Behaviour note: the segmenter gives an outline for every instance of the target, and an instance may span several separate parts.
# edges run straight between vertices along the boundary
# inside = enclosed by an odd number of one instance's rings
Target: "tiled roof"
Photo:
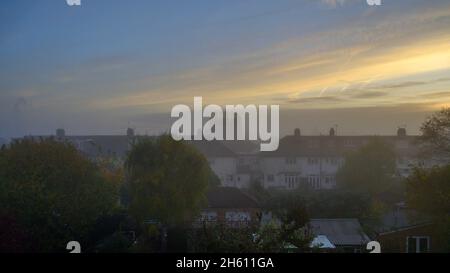
[[[186,141],[191,144],[195,147],[203,154],[207,157],[234,157],[236,156],[234,152],[233,152],[219,141],[213,141],[200,140],[196,141]]]
[[[344,156],[348,153],[355,150],[368,143],[372,139],[376,137],[381,139],[394,146],[394,149],[397,155],[405,156],[414,155],[416,154],[418,150],[415,144],[416,136],[405,136],[401,137],[395,136],[316,136],[296,136],[290,135],[280,139],[279,147],[276,151],[270,152],[261,152],[261,155],[266,157],[289,156]],[[405,144],[406,146],[402,147],[399,143]]]
[[[259,206],[256,200],[255,200],[240,190],[236,188],[228,187],[216,187],[210,189],[207,194],[208,206],[210,208],[258,208]]]
[[[367,244],[370,240],[368,236],[364,233],[360,224],[357,219],[349,218],[342,218],[338,219],[310,219],[310,226],[312,229],[315,236],[324,235],[335,245],[363,245]]]

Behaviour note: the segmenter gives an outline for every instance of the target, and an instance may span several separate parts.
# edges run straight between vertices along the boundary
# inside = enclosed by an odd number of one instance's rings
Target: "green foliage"
[[[289,225],[281,225],[273,221],[260,227],[256,226],[250,226],[238,228],[231,227],[225,223],[205,224],[203,227],[191,230],[188,242],[191,252],[210,253],[269,253],[286,252],[288,246],[295,246],[298,251],[302,251],[308,246],[312,239],[311,233],[309,234],[306,226],[294,230],[291,223],[288,231],[283,228]]]
[[[270,197],[270,194],[268,190],[263,187],[260,181],[259,181],[256,180],[251,182],[248,189],[242,189],[242,191],[246,192],[248,195],[252,197],[259,202],[263,202]]]
[[[300,210],[307,210],[303,213],[300,212],[293,214],[299,216],[298,223],[303,223],[309,218],[356,218],[360,220],[366,232],[371,233],[375,227],[381,223],[381,216],[388,210],[386,205],[367,194],[358,193],[351,191],[329,190],[323,191],[314,191],[304,192],[296,191],[292,192],[280,191],[271,193],[271,197],[265,201],[265,207],[267,210],[274,211],[275,216],[280,219],[284,219],[283,222],[288,222],[283,214],[285,208],[294,208],[298,206]],[[302,214],[304,218],[301,220]]]
[[[28,237],[33,243],[33,251],[55,251],[64,250],[67,242],[71,240],[76,240],[83,244],[88,245],[87,238],[89,233],[98,217],[108,213],[118,204],[117,181],[110,181],[98,167],[83,157],[72,145],[50,139],[42,139],[38,141],[30,140],[24,140],[13,143],[8,147],[0,151],[0,207],[9,214],[13,216],[25,230]]]
[[[126,161],[126,166],[130,200],[129,212],[140,223],[146,220],[156,220],[165,225],[178,225],[191,220],[196,216],[205,199],[206,192],[211,176],[211,171],[205,158],[193,146],[181,141],[177,142],[167,135],[163,135],[155,139],[146,138],[138,141],[132,148]]]
[[[364,146],[347,156],[345,164],[340,168],[337,174],[337,183],[340,188],[361,193],[368,193],[372,195],[380,194],[393,186],[394,179],[396,172],[396,158],[394,150],[390,145],[375,137]]]
[[[283,195],[282,198],[276,198],[282,195],[278,195],[266,203],[266,210],[271,211],[275,217],[273,220],[260,226],[258,225],[250,225],[245,227],[237,228],[229,226],[226,222],[214,224],[206,223],[200,228],[192,230],[189,244],[194,252],[227,252],[231,253],[254,252],[282,252],[287,251],[287,246],[295,246],[297,251],[301,251],[307,248],[312,239],[312,235],[308,232],[307,225],[309,221],[309,216],[301,200],[294,198],[293,194],[290,198]]]
[[[410,207],[421,211],[430,215],[436,215],[450,214],[450,165],[442,167],[434,167],[429,169],[415,168],[413,174],[407,178],[407,202]]]
[[[435,113],[429,117],[427,119],[422,125],[421,128],[422,136],[420,137],[420,141],[423,146],[423,151],[424,155],[429,156],[437,156],[441,158],[445,158],[448,160],[450,157],[450,133],[449,135],[450,127],[450,108],[444,108],[440,111]]]
[[[24,252],[31,249],[29,243],[29,239],[24,228],[19,224],[15,218],[9,215],[5,212],[0,212],[0,253],[17,253]]]
[[[210,224],[212,223],[204,223],[204,225],[197,229],[191,229],[188,243],[191,252],[216,253],[243,253],[256,252],[255,245],[253,239],[255,231],[255,227],[250,227],[236,228],[230,227],[224,223]]]
[[[415,209],[419,212],[430,217],[433,221],[437,236],[436,240],[441,241],[446,248],[445,251],[450,251],[450,169],[450,165],[440,167],[434,167],[430,169],[415,168],[414,173],[407,178],[406,194],[407,198],[406,200],[409,207]]]
[[[286,218],[278,222],[274,220],[261,226],[256,233],[254,244],[255,243],[257,252],[269,253],[280,252],[292,252],[290,251],[302,252],[309,249],[310,242],[312,241],[313,237],[307,225],[309,219],[302,225],[296,221],[297,217],[294,219],[290,219]],[[301,212],[301,217],[305,217],[304,212]]]
[[[311,194],[304,198],[309,214],[316,218],[360,218],[367,213],[370,209],[371,197],[367,194],[363,194],[345,191],[320,191]]]
[[[121,232],[117,232],[103,239],[100,244],[96,245],[95,252],[100,253],[123,253],[128,252],[128,251],[132,245],[132,242],[128,236]]]

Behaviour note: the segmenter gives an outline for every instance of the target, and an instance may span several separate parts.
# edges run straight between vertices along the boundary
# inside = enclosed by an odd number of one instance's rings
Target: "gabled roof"
[[[191,144],[206,157],[235,157],[236,155],[220,141],[215,140],[211,141],[201,140],[193,140],[191,141],[187,141],[187,143]]]
[[[65,138],[73,143],[78,146],[80,150],[88,156],[93,157],[104,155],[112,155],[121,157],[125,156],[130,147],[129,145],[131,140],[129,137],[121,135],[94,135],[92,136],[66,136]]]
[[[108,156],[113,156],[124,157],[131,146],[129,146],[131,139],[124,135],[84,135],[82,136],[66,136],[62,137],[50,136],[26,136],[25,138],[37,140],[41,139],[50,138],[55,138],[56,140],[67,141],[71,143],[80,151],[89,157]]]
[[[138,140],[142,138],[154,138],[154,136],[137,136],[129,137],[125,135],[81,135],[79,136],[65,136],[59,138],[55,136],[28,136],[24,137],[38,140],[41,138],[48,138],[52,137],[59,140],[68,141],[75,145],[83,153],[90,157],[105,156],[115,156],[124,157],[131,148],[130,144],[132,140]],[[235,157],[235,153],[233,152],[222,143],[219,141],[211,141],[201,140],[199,141],[186,141],[187,143],[192,145],[206,157]]]
[[[259,141],[241,140],[223,140],[225,141],[221,141],[221,143],[236,154],[241,155],[255,155],[259,153],[260,151],[260,145]]]
[[[363,245],[367,244],[370,240],[368,236],[364,233],[360,224],[358,220],[353,218],[341,218],[337,219],[310,219],[310,226],[315,236],[322,235],[326,236],[332,244],[337,245]]]
[[[310,157],[317,156],[344,156],[348,153],[357,149],[366,144],[373,138],[379,138],[387,143],[392,144],[397,155],[406,156],[414,155],[418,152],[418,148],[415,144],[416,136],[344,136],[329,136],[325,135],[317,136],[301,136],[289,135],[280,139],[279,147],[276,151],[270,152],[261,152],[261,156],[272,157],[280,156],[284,157],[295,156],[306,156]],[[404,147],[394,145],[401,142],[408,146]]]
[[[236,188],[228,187],[214,187],[209,190],[207,194],[208,208],[259,208],[259,205],[256,200],[255,200],[240,190]]]

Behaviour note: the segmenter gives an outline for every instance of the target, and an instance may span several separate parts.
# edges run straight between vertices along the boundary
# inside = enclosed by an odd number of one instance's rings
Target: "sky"
[[[68,134],[124,134],[127,127],[134,127],[139,134],[153,134],[167,131],[171,124],[170,109],[177,104],[193,105],[193,96],[202,96],[205,104],[278,104],[281,110],[280,128],[283,134],[290,133],[298,126],[304,134],[325,134],[330,127],[338,127],[338,134],[395,134],[397,127],[406,127],[410,134],[417,134],[421,123],[431,113],[450,104],[450,0],[383,0],[381,6],[370,6],[363,0],[191,0],[187,1],[163,0],[81,0],[82,6],[68,6],[65,0],[7,0],[0,3],[0,138],[6,138],[34,134],[53,134],[56,128],[65,128]]]

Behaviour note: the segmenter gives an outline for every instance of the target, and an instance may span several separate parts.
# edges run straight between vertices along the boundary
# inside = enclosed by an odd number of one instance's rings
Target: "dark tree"
[[[206,191],[212,176],[207,160],[193,146],[182,141],[178,142],[166,134],[154,139],[148,138],[142,139],[135,143],[130,152],[126,161],[127,181],[130,201],[129,208],[130,214],[141,224],[148,223],[159,225],[157,229],[174,227],[189,223],[198,216],[199,210],[206,200]],[[158,231],[153,229],[152,236],[158,236]],[[150,227],[146,227],[147,232]]]
[[[415,209],[423,215],[427,216],[433,221],[438,237],[434,239],[446,247],[445,251],[450,251],[450,169],[450,165],[441,167],[435,167],[428,169],[416,168],[413,174],[407,178],[407,195],[406,193],[408,207]]]
[[[42,139],[38,141],[26,140],[15,142],[0,152],[0,208],[11,216],[24,231],[26,238],[32,242],[34,251],[65,251],[66,243],[73,240],[79,241],[83,246],[87,247],[89,234],[98,217],[109,213],[118,204],[117,184],[109,180],[97,166],[82,156],[71,144],[48,139]]]
[[[437,157],[440,159],[445,159],[448,164],[450,157],[450,108],[444,108],[439,111],[428,117],[421,127],[422,136],[420,138],[420,143],[423,145],[422,150],[425,156]]]
[[[349,154],[346,158],[345,163],[338,171],[337,178],[338,187],[343,189],[361,193],[366,193],[374,195],[384,192],[393,186],[394,178],[396,174],[396,157],[393,148],[388,144],[377,138],[374,138],[358,150]]]

